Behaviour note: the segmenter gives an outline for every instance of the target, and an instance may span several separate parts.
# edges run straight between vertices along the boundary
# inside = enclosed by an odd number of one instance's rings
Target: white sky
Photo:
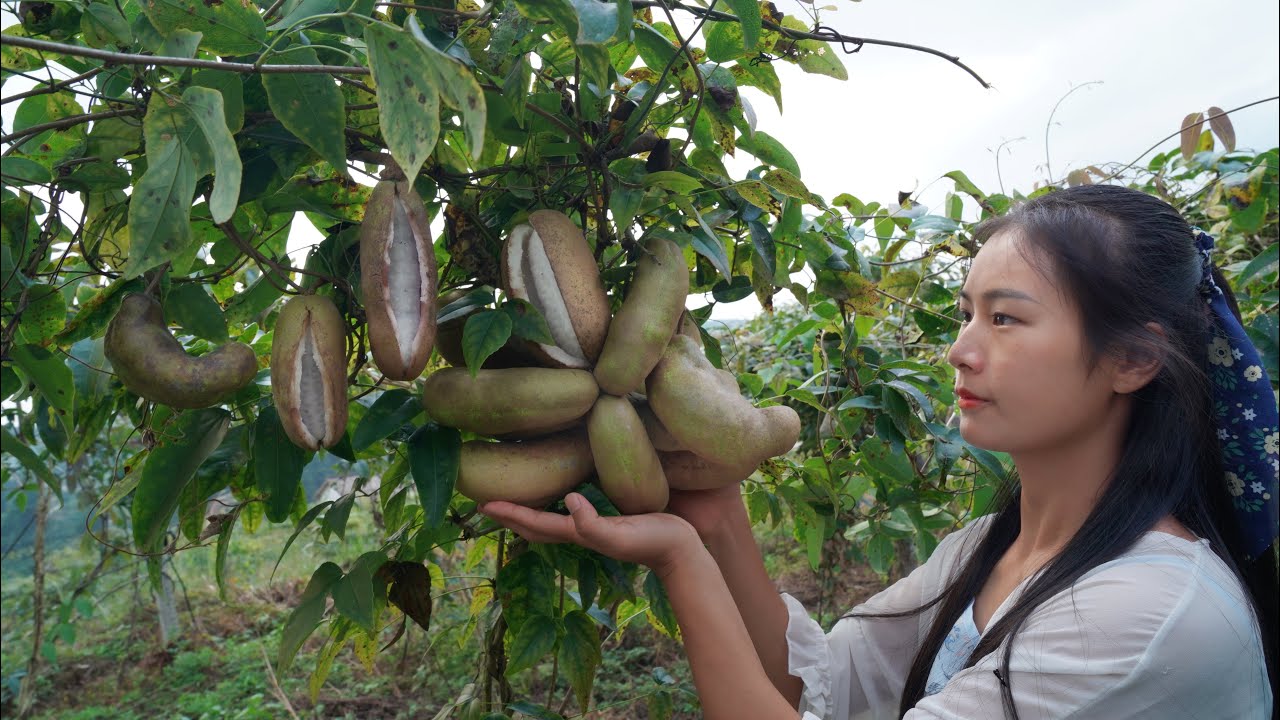
[[[1045,176],[1045,125],[1055,104],[1074,87],[1093,82],[1062,102],[1049,136],[1053,174],[1093,163],[1132,160],[1159,138],[1176,130],[1185,114],[1214,105],[1227,109],[1280,93],[1280,5],[1273,0],[1241,0],[1210,5],[1162,0],[1117,0],[1107,3],[1046,3],[1006,0],[960,3],[949,0],[817,0],[835,3],[839,10],[823,12],[823,24],[846,33],[929,46],[961,58],[995,87],[988,91],[948,61],[918,52],[873,46],[844,59],[851,78],[846,82],[808,74],[784,62],[774,64],[782,81],[785,114],[779,116],[774,101],[751,87],[743,90],[759,117],[757,127],[780,139],[796,157],[808,188],[828,198],[847,191],[865,201],[892,202],[899,190],[918,191],[925,205],[936,205],[953,184],[939,176],[960,168],[985,192],[998,191],[994,149],[1012,140],[1000,157],[1005,189],[1026,189]],[[1266,148],[1278,144],[1280,103],[1273,101],[1232,115],[1240,147]],[[715,308],[714,319],[746,318],[760,312],[754,296]],[[289,238],[289,249],[301,253],[321,236],[300,216]],[[742,151],[728,166],[738,176],[756,163]],[[776,5],[787,14],[798,14],[799,0],[779,0]],[[6,83],[6,94],[26,89],[21,79]],[[16,103],[4,107],[5,126],[9,128]],[[704,298],[692,296],[689,307],[703,306]]]

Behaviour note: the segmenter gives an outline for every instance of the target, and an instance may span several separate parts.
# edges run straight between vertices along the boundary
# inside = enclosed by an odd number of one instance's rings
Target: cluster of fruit
[[[452,366],[429,375],[423,386],[423,407],[435,422],[486,437],[462,444],[457,490],[478,503],[498,499],[541,507],[593,476],[621,513],[662,511],[671,489],[711,489],[743,480],[765,459],[787,452],[799,437],[798,414],[784,406],[757,408],[741,394],[734,377],[706,360],[699,331],[683,311],[690,275],[681,249],[666,239],[652,238],[644,246],[628,291],[614,314],[594,257],[580,229],[563,213],[540,209],[512,231],[502,252],[502,285],[507,296],[530,303],[545,318],[553,343],[514,338],[476,369],[463,368],[461,342],[465,313],[437,327],[437,270],[423,202],[405,179],[380,181],[370,199],[360,237],[363,299],[373,360],[386,378],[410,382],[422,375],[434,347]],[[291,297],[276,320],[271,356],[273,398],[288,436],[299,446],[313,450],[334,445],[344,435],[347,421],[346,326],[336,306],[324,296]],[[207,355],[192,358],[166,329],[159,304],[147,295],[127,296],[108,329],[105,348],[118,376],[130,390],[147,399],[181,408],[210,406],[252,381],[257,369],[253,351],[242,343],[228,343]]]

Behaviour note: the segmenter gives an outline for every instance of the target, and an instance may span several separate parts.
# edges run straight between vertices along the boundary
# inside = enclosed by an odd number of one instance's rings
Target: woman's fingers
[[[568,516],[535,510],[531,508],[503,501],[493,501],[483,505],[479,511],[511,529],[532,542],[547,543],[558,543],[569,542],[581,544],[583,540],[578,533],[574,519]]]

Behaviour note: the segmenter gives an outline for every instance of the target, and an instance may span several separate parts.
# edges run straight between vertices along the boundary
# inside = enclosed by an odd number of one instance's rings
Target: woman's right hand
[[[746,517],[741,495],[741,483],[734,483],[717,489],[692,491],[671,489],[666,512],[682,518],[693,526],[705,544],[724,532],[733,520]]]

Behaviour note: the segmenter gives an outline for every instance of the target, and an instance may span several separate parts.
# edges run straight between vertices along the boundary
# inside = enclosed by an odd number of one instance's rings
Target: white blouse
[[[1122,555],[1087,572],[1075,584],[1039,606],[1014,638],[1009,681],[1021,720],[1072,718],[1214,718],[1271,718],[1273,698],[1267,676],[1259,630],[1241,584],[1203,538],[1195,542],[1151,530]],[[804,720],[898,720],[898,704],[914,655],[936,615],[937,606],[907,618],[850,618],[841,620],[826,634],[793,596],[781,594],[788,608],[789,671],[805,683],[798,709]],[[1005,644],[970,667],[954,673],[938,691],[921,699],[901,720],[1004,718],[998,668]],[[855,609],[870,612],[912,609],[937,596],[961,560],[975,549],[992,516],[986,516],[945,537],[926,563]],[[1020,583],[987,622],[989,627],[1003,615],[1030,581]]]

